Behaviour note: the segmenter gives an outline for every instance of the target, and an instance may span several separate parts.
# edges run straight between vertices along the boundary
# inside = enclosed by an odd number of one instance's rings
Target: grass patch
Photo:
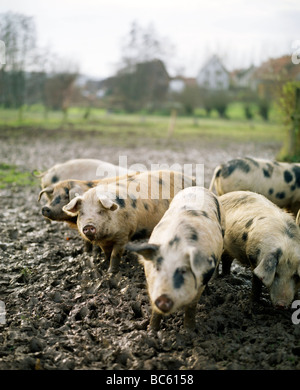
[[[0,189],[2,189],[6,188],[10,186],[33,186],[37,185],[37,179],[29,172],[22,172],[16,167],[12,165],[9,165],[5,163],[0,163]]]
[[[87,136],[100,136],[102,145],[109,145],[137,147],[146,144],[161,144],[165,147],[170,139],[182,143],[191,142],[197,144],[203,141],[208,141],[226,144],[232,142],[275,142],[282,143],[286,136],[284,128],[274,114],[269,122],[256,117],[251,120],[242,119],[242,113],[241,104],[234,104],[230,106],[232,119],[223,119],[216,117],[197,117],[177,116],[174,131],[169,135],[170,117],[164,116],[139,114],[109,113],[100,109],[92,109],[88,120],[83,119],[83,109],[77,108],[70,108],[67,120],[63,122],[61,112],[50,111],[46,120],[40,107],[32,107],[24,110],[22,122],[18,121],[18,114],[17,110],[0,109],[0,134],[9,136],[9,128],[15,129],[14,134],[23,135],[28,135],[34,130],[37,137],[51,134],[55,137],[68,136],[73,138]]]

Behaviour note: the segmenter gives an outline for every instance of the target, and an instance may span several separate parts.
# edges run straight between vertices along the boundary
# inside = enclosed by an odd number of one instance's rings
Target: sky
[[[252,64],[257,65],[270,58],[292,53],[293,42],[300,40],[300,0],[120,0],[1,0],[0,13],[11,11],[33,16],[36,24],[38,46],[58,55],[77,65],[80,73],[98,79],[112,76],[120,64],[122,43],[129,33],[131,24],[134,20],[141,26],[148,27],[151,23],[160,37],[165,38],[174,45],[174,51],[166,61],[167,70],[172,77],[180,73],[187,77],[195,77],[203,65],[211,55],[218,54],[228,70],[244,68]]]

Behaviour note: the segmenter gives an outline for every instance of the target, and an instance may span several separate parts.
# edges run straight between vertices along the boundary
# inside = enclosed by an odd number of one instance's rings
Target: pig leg
[[[85,241],[84,246],[84,248],[85,252],[90,253],[88,252],[92,252],[93,246],[93,244],[89,241]]]
[[[108,271],[108,272],[113,273],[117,273],[119,270],[119,265],[120,261],[125,249],[125,244],[120,245],[120,244],[114,246],[111,254],[110,261],[110,265]]]
[[[195,329],[196,325],[195,318],[196,314],[196,310],[197,304],[203,292],[205,287],[204,287],[199,290],[196,297],[191,304],[187,305],[185,309],[184,324],[184,328],[187,329],[191,330]]]
[[[162,318],[162,315],[153,310],[152,309],[152,313],[150,321],[150,328],[155,331],[158,331],[160,327],[160,323]]]
[[[191,330],[195,329],[196,324],[195,319],[197,302],[193,302],[192,304],[188,305],[185,309],[184,324],[184,328],[187,329]]]
[[[92,250],[94,256],[97,257],[100,255],[101,255],[102,251],[101,247],[97,245],[93,245]]]
[[[109,245],[103,246],[102,244],[101,249],[103,250],[105,258],[105,262],[106,261],[110,262],[113,246],[114,245]]]
[[[261,295],[262,287],[262,282],[254,273],[252,276],[252,288],[251,297],[252,301],[259,301],[260,295]]]
[[[230,270],[233,259],[225,250],[224,253],[222,255],[222,274],[223,276],[230,275]]]

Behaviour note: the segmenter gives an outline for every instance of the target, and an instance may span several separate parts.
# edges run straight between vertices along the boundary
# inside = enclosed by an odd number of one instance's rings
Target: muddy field
[[[235,265],[232,275],[225,278],[219,278],[211,282],[198,304],[195,333],[183,330],[183,313],[179,312],[165,319],[157,333],[148,330],[150,311],[143,270],[134,255],[125,254],[118,274],[113,276],[107,274],[107,267],[102,256],[84,251],[82,241],[77,233],[61,223],[47,223],[41,214],[41,205],[36,201],[39,191],[38,182],[36,186],[22,188],[14,186],[1,190],[0,227],[0,300],[5,303],[6,323],[0,325],[0,369],[56,369],[84,369],[183,370],[296,369],[300,369],[300,325],[293,325],[291,318],[292,311],[279,311],[272,308],[266,289],[260,304],[250,304],[251,276],[249,272]],[[112,145],[102,146],[101,136],[80,136],[72,137],[62,134],[27,130],[26,136],[12,131],[0,131],[0,162],[17,165],[21,171],[46,168],[57,162],[77,157],[99,158],[117,164],[119,156],[127,156],[129,165],[133,163],[144,163],[149,169],[152,163],[205,163],[205,184],[208,185],[214,168],[219,163],[238,156],[250,156],[274,158],[280,146],[274,143],[257,145],[253,143],[237,144],[221,143],[217,145],[207,139],[187,144],[156,142],[138,145],[133,143],[121,148]]]

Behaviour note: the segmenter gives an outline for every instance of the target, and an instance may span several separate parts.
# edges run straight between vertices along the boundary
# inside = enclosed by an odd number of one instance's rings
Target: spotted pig
[[[119,263],[127,243],[130,239],[149,236],[155,226],[163,216],[175,194],[183,188],[195,184],[193,178],[174,171],[147,171],[116,183],[111,183],[104,186],[98,186],[90,189],[81,196],[75,198],[67,205],[62,210],[72,217],[77,217],[77,226],[82,237],[101,247],[110,263],[109,272],[118,272]]]
[[[57,164],[50,168],[46,171],[40,174],[35,175],[41,178],[41,185],[42,189],[46,188],[60,181],[69,179],[82,180],[99,180],[108,177],[123,175],[130,172],[134,172],[123,167],[117,166],[107,162],[101,160],[95,159],[73,159],[67,161],[63,163]]]
[[[225,210],[226,220],[226,227],[224,239],[224,253],[222,259],[223,274],[229,274],[232,260],[235,259],[243,265],[251,268],[253,272],[252,289],[252,298],[255,300],[259,299],[263,283],[269,289],[271,301],[275,307],[284,308],[288,307],[293,300],[296,293],[300,286],[300,230],[292,215],[284,211],[260,194],[247,191],[235,191],[218,197]]]
[[[172,201],[169,208],[153,231],[148,243],[134,244],[128,244],[127,248],[138,253],[141,261],[144,266],[152,309],[152,315],[150,323],[150,327],[158,330],[162,316],[168,315],[185,306],[185,315],[184,324],[186,328],[194,328],[196,306],[203,291],[218,265],[223,251],[223,237],[225,226],[225,219],[223,209],[217,198],[213,193],[202,187],[190,187],[179,192]]]
[[[111,177],[99,180],[84,181],[80,180],[67,180],[61,181],[53,185],[47,187],[40,191],[38,199],[39,202],[43,194],[47,194],[49,200],[47,204],[42,207],[42,214],[46,219],[52,220],[66,222],[72,227],[77,228],[77,217],[73,217],[67,214],[63,211],[63,207],[68,204],[71,200],[77,196],[81,195],[88,190],[100,184],[115,182],[129,178],[134,175],[133,173],[129,173],[124,175],[116,177]]]
[[[286,163],[247,157],[234,159],[218,166],[215,170],[210,185],[209,189],[212,190],[214,186],[218,195],[240,190],[256,192],[263,195],[280,207],[286,209],[291,212],[296,216],[300,206],[300,163]]]

